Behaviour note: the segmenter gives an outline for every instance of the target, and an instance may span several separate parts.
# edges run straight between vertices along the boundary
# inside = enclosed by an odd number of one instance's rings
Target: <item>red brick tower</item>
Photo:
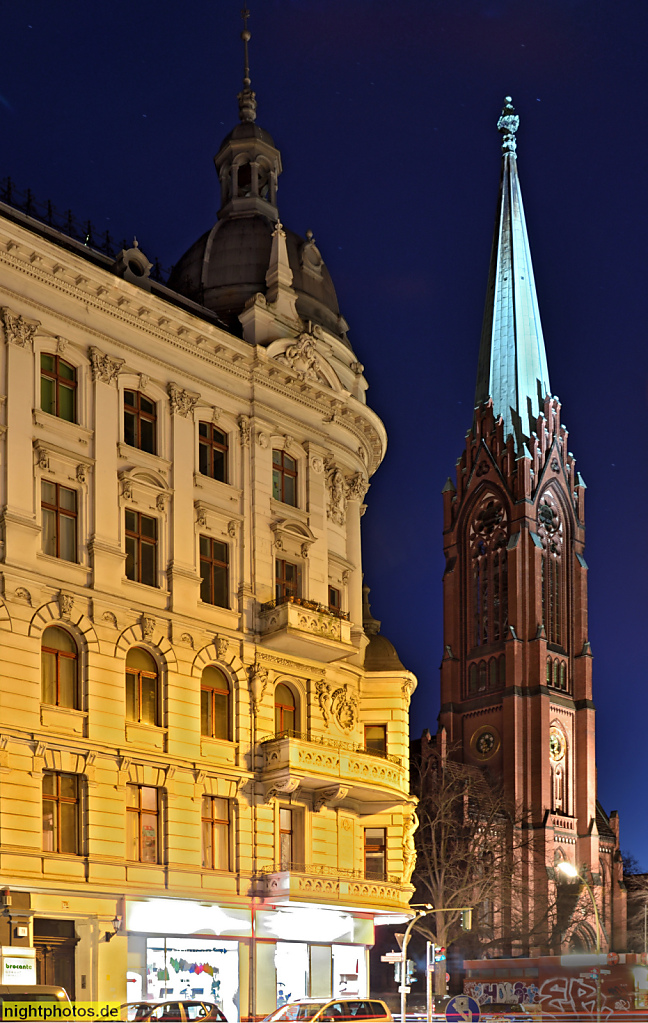
[[[554,867],[563,858],[574,864],[595,890],[602,914],[603,948],[619,946],[624,919],[622,892],[618,896],[620,871],[618,840],[596,801],[595,727],[587,611],[587,567],[584,557],[584,483],[576,470],[558,400],[550,394],[547,365],[516,163],[515,141],[518,119],[508,97],[497,127],[503,135],[502,173],[479,362],[474,421],[457,467],[457,488],[449,478],[444,490],[444,654],[441,672],[440,732],[452,755],[485,768],[498,779],[528,820],[530,840],[522,850],[520,894],[534,936],[518,950],[546,951],[571,938],[540,922],[554,898]],[[593,924],[582,923],[572,943],[594,948]]]

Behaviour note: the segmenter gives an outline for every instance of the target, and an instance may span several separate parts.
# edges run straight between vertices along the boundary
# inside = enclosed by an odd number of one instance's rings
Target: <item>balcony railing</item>
[[[306,864],[298,862],[292,862],[276,866],[266,866],[259,868],[258,874],[262,876],[273,875],[279,873],[295,873],[316,876],[325,876],[348,880],[381,882],[395,885],[402,883],[402,878],[398,875],[375,871],[361,871],[348,868],[331,866],[323,864]]]
[[[285,604],[294,604],[303,607],[304,609],[324,614],[347,621],[349,621],[349,613],[338,608],[316,602],[305,598],[292,595],[284,595],[283,597],[264,602],[260,606],[260,611],[263,612],[269,611]]]
[[[292,738],[334,749],[357,753],[386,760],[398,766],[402,766],[402,758],[385,752],[368,748],[362,745],[308,734],[290,729],[287,729],[263,738],[259,741],[264,744],[281,740],[287,738]]]

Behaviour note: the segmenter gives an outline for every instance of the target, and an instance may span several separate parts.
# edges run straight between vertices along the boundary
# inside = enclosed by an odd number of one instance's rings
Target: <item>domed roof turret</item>
[[[364,667],[366,671],[386,672],[391,671],[406,670],[403,665],[394,646],[388,638],[379,633],[381,622],[373,617],[368,598],[370,589],[366,584],[363,588],[363,626],[365,634],[369,637],[369,642],[365,650],[364,661]]]
[[[245,51],[244,84],[238,97],[240,122],[224,139],[214,160],[221,187],[221,205],[216,223],[192,245],[176,264],[169,279],[169,287],[216,312],[232,332],[241,333],[240,315],[256,294],[272,298],[267,274],[271,274],[272,237],[280,218],[277,206],[277,182],[282,169],[281,156],[271,135],[256,124],[256,97],[249,77],[247,15],[244,11],[245,27],[242,35]],[[347,324],[341,316],[332,280],[311,232],[304,238],[284,228],[286,265],[282,283],[290,290],[296,317],[320,325],[346,342]]]

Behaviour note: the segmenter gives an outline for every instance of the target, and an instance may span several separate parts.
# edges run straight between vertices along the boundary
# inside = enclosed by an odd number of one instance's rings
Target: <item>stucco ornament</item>
[[[329,684],[323,681],[316,681],[316,694],[318,699],[319,705],[325,725],[329,725],[330,719],[332,696],[331,690],[332,688]]]
[[[333,717],[336,722],[343,731],[351,731],[356,725],[358,714],[358,694],[347,684],[344,685],[333,692],[331,699],[331,709]]]
[[[109,384],[117,377],[125,361],[124,359],[112,357],[104,353],[97,347],[91,346],[89,350],[91,365],[91,373],[93,381],[100,380]]]
[[[414,835],[419,824],[419,820],[415,811],[411,815],[404,817],[404,843],[403,866],[403,883],[409,883],[416,865],[416,852],[414,839]]]
[[[362,472],[357,472],[346,478],[346,496],[348,500],[356,500],[361,502],[364,498],[370,485]]]
[[[58,599],[60,614],[62,618],[68,618],[72,611],[74,604],[74,595],[70,593],[61,590],[59,593]]]
[[[295,343],[287,348],[281,360],[287,364],[297,375],[299,379],[317,381],[319,377],[317,365],[317,354],[313,338],[305,333],[301,333]]]
[[[326,482],[328,495],[327,508],[327,517],[332,521],[343,526],[346,519],[346,509],[347,483],[343,474],[331,458],[327,458],[324,464],[326,475]]]
[[[16,314],[7,307],[2,307],[0,311],[4,328],[6,340],[22,348],[31,348],[34,336],[41,322],[27,320],[20,315]]]
[[[254,713],[257,714],[268,684],[269,678],[268,671],[256,662],[248,667],[248,673]]]
[[[199,394],[182,388],[174,382],[170,382],[167,387],[172,412],[186,418],[192,413],[200,396]]]
[[[142,615],[140,620],[141,624],[142,634],[144,640],[149,640],[155,631],[156,625],[156,619],[152,616],[146,615]]]

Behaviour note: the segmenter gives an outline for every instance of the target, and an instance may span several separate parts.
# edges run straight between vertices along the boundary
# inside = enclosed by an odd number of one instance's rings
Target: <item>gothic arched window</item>
[[[478,505],[469,528],[469,536],[471,567],[470,590],[470,647],[495,643],[504,639],[508,622],[508,591],[507,564],[508,520],[505,507],[501,499],[492,493],[488,493]]]
[[[547,642],[563,647],[566,641],[565,630],[565,606],[563,561],[562,557],[564,538],[562,519],[558,503],[551,491],[547,489],[541,499],[538,510],[538,534],[543,545],[542,566],[542,614]]]

